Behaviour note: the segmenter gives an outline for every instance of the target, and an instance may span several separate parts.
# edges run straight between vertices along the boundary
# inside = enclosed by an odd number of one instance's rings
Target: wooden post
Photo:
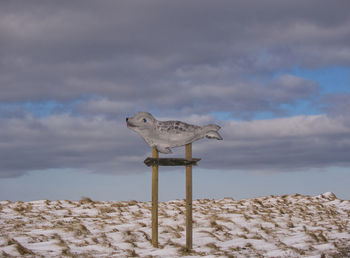
[[[197,164],[197,162],[201,159],[197,158],[192,158],[192,143],[190,143],[185,145],[185,159],[181,158],[159,158],[159,153],[156,148],[157,147],[152,147],[152,158],[146,158],[144,162],[147,166],[152,166],[152,243],[153,247],[158,248],[158,186],[159,177],[158,168],[160,166],[186,166],[186,203],[185,207],[186,219],[186,249],[188,252],[192,250],[193,246],[193,240],[192,217],[192,166]]]
[[[152,243],[153,247],[158,247],[158,180],[158,165],[153,165],[152,168]],[[158,158],[159,155],[157,150],[156,147],[152,147],[152,158]]]
[[[192,165],[188,165],[187,167],[186,165],[186,248],[189,252],[192,248]],[[192,158],[192,143],[190,143],[185,145],[185,155],[186,159],[191,160]]]

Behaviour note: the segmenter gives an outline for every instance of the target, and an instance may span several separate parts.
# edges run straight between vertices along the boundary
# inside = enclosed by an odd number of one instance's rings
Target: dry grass
[[[80,201],[78,202],[81,204],[94,204],[94,201],[88,197],[82,197]]]
[[[103,206],[105,207],[100,207],[98,208],[101,214],[109,213],[113,213],[116,212],[115,208],[111,207],[107,207]]]
[[[350,255],[349,245],[350,237],[350,203],[338,200],[338,203],[347,208],[341,208],[326,198],[296,195],[290,196],[285,195],[236,201],[231,198],[227,198],[215,201],[206,199],[193,202],[194,237],[194,249],[190,253],[185,246],[185,233],[184,200],[159,203],[159,251],[166,249],[171,253],[170,257],[187,256],[257,257],[270,257],[268,251],[263,249],[264,243],[270,245],[282,252],[280,257],[320,256],[331,257],[345,257]],[[16,256],[41,257],[100,257],[161,257],[154,254],[157,250],[151,247],[150,210],[152,204],[134,201],[128,202],[98,202],[84,196],[80,201],[42,201],[38,203],[32,202],[0,202],[0,232],[0,257]],[[51,251],[37,251],[34,246],[41,243],[51,243],[56,246],[56,254]],[[300,248],[299,242],[291,243],[289,239],[299,239],[295,236],[299,236],[305,248]],[[96,246],[96,252],[83,251],[92,246]],[[317,248],[323,245],[330,245],[327,250]],[[344,237],[349,236],[343,239],[337,237],[337,233]]]
[[[16,248],[18,252],[21,256],[34,255],[34,253],[29,249],[25,247],[21,244],[15,240],[14,239],[11,239],[8,241],[8,245],[15,245],[15,249]]]

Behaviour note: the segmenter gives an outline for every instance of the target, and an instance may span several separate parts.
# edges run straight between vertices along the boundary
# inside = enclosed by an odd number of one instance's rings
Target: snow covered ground
[[[197,200],[193,202],[193,216],[194,220],[193,231],[193,252],[185,253],[185,229],[184,200],[178,200],[159,203],[159,249],[153,248],[151,244],[151,202],[95,202],[87,198],[75,202],[69,201],[48,201],[18,202],[0,201],[0,257],[69,257],[73,256],[82,257],[176,257],[180,256],[195,257],[199,256],[216,257],[220,256],[225,257],[350,257],[350,201],[339,200],[332,192],[313,197],[298,195],[272,196],[236,201],[230,198],[218,200]]]

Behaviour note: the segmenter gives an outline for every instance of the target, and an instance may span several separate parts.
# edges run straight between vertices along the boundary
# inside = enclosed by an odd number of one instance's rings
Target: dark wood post
[[[158,181],[159,183],[158,174],[158,165],[153,165],[152,168],[152,243],[153,247],[158,247]],[[156,147],[152,147],[152,158],[158,158],[159,156],[158,149],[157,151]]]
[[[189,252],[192,248],[192,165],[187,165],[186,168],[186,248]],[[190,143],[185,145],[185,156],[187,160],[192,160],[192,143]]]

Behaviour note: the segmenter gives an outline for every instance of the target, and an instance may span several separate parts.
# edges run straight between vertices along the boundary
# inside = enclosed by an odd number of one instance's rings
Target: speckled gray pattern
[[[189,132],[194,132],[194,131],[199,129],[200,127],[201,126],[192,125],[179,121],[168,121],[160,122],[162,121],[157,121],[157,126],[156,124],[157,130],[159,130],[161,132],[165,132],[179,134],[186,131]]]
[[[159,152],[168,154],[172,152],[170,148],[181,146],[188,144],[205,137],[212,139],[222,140],[222,138],[217,132],[220,128],[220,126],[213,124],[202,126],[193,125],[179,121],[157,121],[149,112],[138,112],[134,117],[126,118],[128,128],[138,133],[151,147],[155,146]]]

